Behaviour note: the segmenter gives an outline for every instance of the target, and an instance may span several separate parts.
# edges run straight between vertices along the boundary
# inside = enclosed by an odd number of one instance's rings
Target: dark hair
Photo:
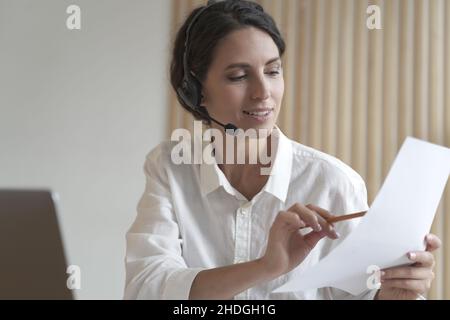
[[[203,12],[190,30],[187,58],[188,69],[194,73],[199,81],[203,82],[213,59],[214,50],[220,40],[232,32],[238,30],[248,27],[255,27],[269,34],[279,49],[280,57],[284,54],[285,48],[285,43],[272,17],[266,13],[262,7],[258,4],[250,1],[242,0],[226,0],[214,4]],[[186,31],[194,16],[205,7],[203,6],[192,11],[176,35],[170,69],[170,76],[171,84],[175,91],[181,86],[184,74],[183,65],[183,56],[185,48]],[[209,124],[211,122],[200,112],[195,111],[190,108],[178,97],[179,103],[197,119]],[[207,112],[204,107],[202,112]]]

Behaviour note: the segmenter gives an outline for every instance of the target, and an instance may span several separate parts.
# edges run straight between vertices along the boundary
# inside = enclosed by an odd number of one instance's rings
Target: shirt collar
[[[292,143],[282,132],[278,127],[275,127],[274,132],[278,144],[275,158],[271,173],[267,182],[263,190],[273,195],[283,202],[285,202],[290,182],[291,174],[292,170],[293,154]]]
[[[292,169],[292,160],[293,154],[291,141],[284,135],[278,127],[275,127],[273,132],[276,144],[276,154],[269,179],[262,190],[273,195],[283,202],[286,200]],[[200,165],[200,180],[202,195],[204,196],[216,190],[221,186],[230,194],[236,195],[236,192],[216,163],[208,164],[203,161]]]

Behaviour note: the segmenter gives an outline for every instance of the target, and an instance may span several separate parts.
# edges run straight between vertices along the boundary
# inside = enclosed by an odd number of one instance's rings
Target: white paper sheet
[[[410,263],[405,254],[410,251],[424,250],[424,236],[429,232],[438,206],[450,173],[450,149],[412,138],[407,138],[399,152],[382,187],[367,214],[362,218],[360,223],[346,239],[321,261],[300,273],[294,274],[290,281],[273,291],[275,292],[302,291],[310,289],[325,287],[335,287],[356,295],[368,289],[373,289],[370,266],[376,266],[382,269]]]

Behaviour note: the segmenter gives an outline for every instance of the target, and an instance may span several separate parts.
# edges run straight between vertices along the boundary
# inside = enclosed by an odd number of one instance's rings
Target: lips
[[[247,115],[258,117],[264,117],[269,115],[273,110],[274,109],[257,109],[259,110],[245,111],[244,109],[243,113],[245,113]]]
[[[264,109],[244,110],[243,112],[247,118],[257,122],[258,123],[264,123],[270,119],[272,118],[274,112],[274,108],[264,108]]]

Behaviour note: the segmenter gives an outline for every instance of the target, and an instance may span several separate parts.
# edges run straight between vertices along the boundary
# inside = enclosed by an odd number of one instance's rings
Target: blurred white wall
[[[81,288],[76,294],[79,299],[121,299],[124,285],[125,234],[136,214],[135,208],[144,187],[144,176],[142,171],[145,155],[166,136],[166,117],[170,20],[170,1],[162,0],[75,0],[0,0],[0,188],[49,188],[59,193],[61,221],[69,263],[81,266]],[[66,25],[66,9],[71,3],[81,7],[81,30],[67,30]]]

